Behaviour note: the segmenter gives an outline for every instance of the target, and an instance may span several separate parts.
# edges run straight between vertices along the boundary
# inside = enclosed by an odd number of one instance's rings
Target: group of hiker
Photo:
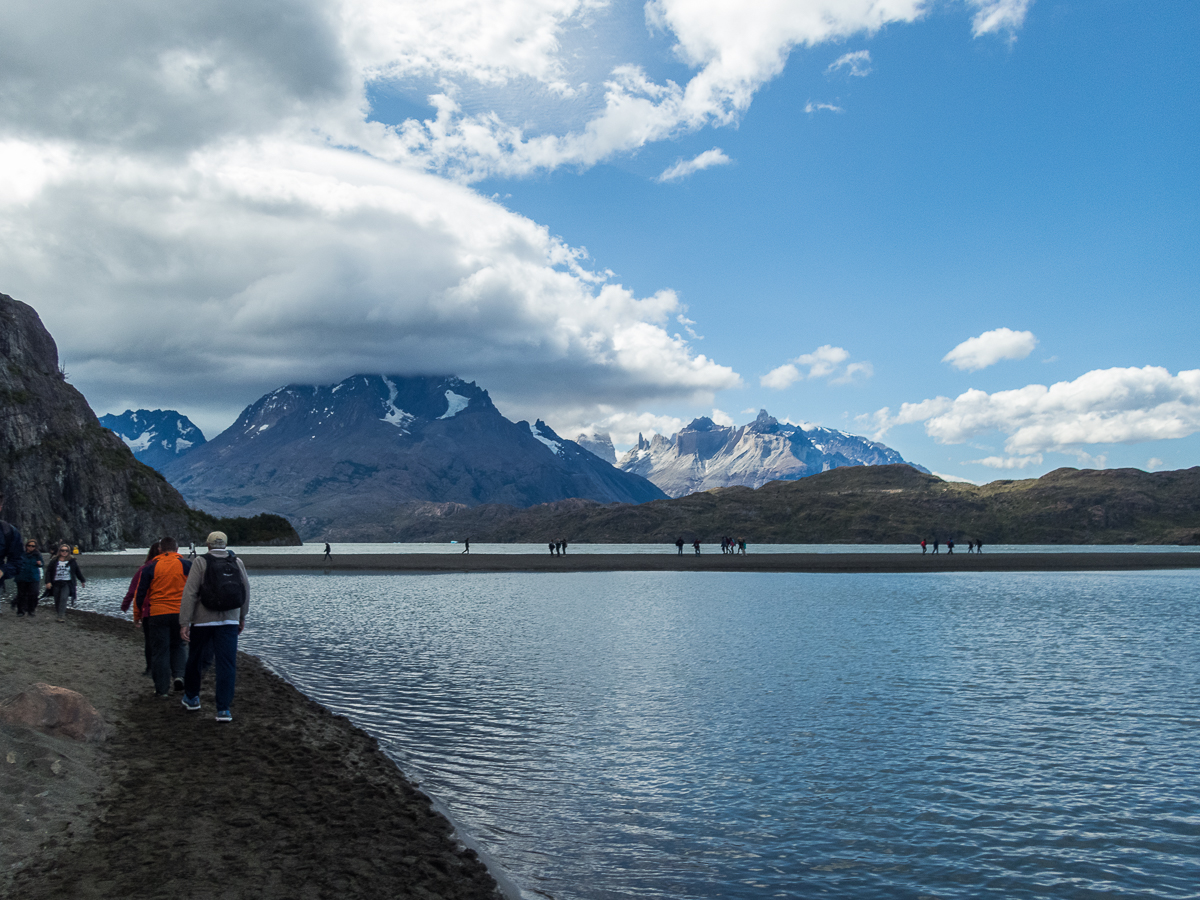
[[[745,555],[747,544],[744,538],[723,537],[720,544],[722,554],[733,555]],[[701,543],[699,539],[694,539],[691,545],[696,556],[701,555]],[[684,539],[680,535],[675,543],[679,555],[683,555],[683,549],[685,545]]]
[[[191,713],[201,709],[200,686],[207,666],[215,665],[216,722],[232,721],[231,707],[235,686],[238,637],[244,628],[250,594],[249,582],[242,560],[227,548],[227,534],[215,530],[206,538],[207,552],[194,558],[181,556],[177,540],[167,535],[150,546],[146,560],[132,578],[120,609],[132,612],[135,626],[142,629],[147,674],[153,679],[155,697],[168,700],[173,692],[181,695],[182,706]]]
[[[23,540],[19,528],[0,518],[0,591],[7,595],[7,581],[12,580],[16,588],[10,603],[18,617],[34,617],[41,599],[52,598],[58,622],[64,622],[67,605],[75,603],[78,586],[87,583],[77,561],[78,547],[70,543],[59,543],[53,558],[46,562],[36,539]],[[3,496],[0,494],[0,512],[3,512]]]
[[[561,555],[565,556],[568,544],[566,540],[556,540],[548,543],[549,551],[551,555]]]
[[[982,548],[983,544],[982,540],[974,540],[968,542],[968,553],[982,553]],[[945,543],[947,554],[953,554],[955,543],[953,539],[948,539]],[[932,540],[932,554],[940,554],[940,544],[938,539]],[[921,539],[920,544],[923,555],[928,551],[928,545],[926,539]]]

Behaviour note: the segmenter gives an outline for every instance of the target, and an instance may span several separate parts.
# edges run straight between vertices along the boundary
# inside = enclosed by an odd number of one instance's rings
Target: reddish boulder
[[[61,687],[39,683],[0,704],[0,722],[31,728],[49,735],[81,741],[103,740],[107,734],[107,726],[98,712],[81,694]]]

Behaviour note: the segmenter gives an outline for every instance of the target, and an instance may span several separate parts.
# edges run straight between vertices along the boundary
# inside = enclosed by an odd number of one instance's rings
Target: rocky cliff
[[[335,385],[291,385],[268,394],[247,408],[228,430],[165,467],[163,472],[191,503],[221,514],[277,513],[289,517],[307,540],[352,532],[358,540],[397,540],[392,524],[398,508],[407,503],[504,504],[520,507],[577,497],[606,502],[640,503],[666,496],[642,477],[620,471],[573,442],[559,437],[543,422],[512,422],[499,413],[484,389],[458,378],[356,375]]]
[[[137,461],[118,437],[100,425],[83,396],[67,382],[59,366],[57,348],[33,307],[0,293],[0,459],[0,491],[5,496],[3,518],[20,528],[25,536],[44,541],[70,541],[85,549],[112,549],[127,545],[146,545],[164,534],[202,537],[210,519],[193,511],[160,474]]]
[[[647,441],[640,434],[638,444],[616,463],[619,469],[644,476],[673,498],[715,488],[737,486],[757,488],[769,482],[795,480],[833,469],[849,466],[906,464],[900,454],[885,445],[851,434],[814,425],[803,426],[781,423],[762,409],[755,421],[741,427],[719,426],[707,417],[700,417],[669,438],[657,434]]]

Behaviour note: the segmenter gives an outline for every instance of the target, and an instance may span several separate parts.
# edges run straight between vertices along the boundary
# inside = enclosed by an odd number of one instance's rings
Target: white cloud
[[[1151,457],[1146,463],[1145,467],[1147,471],[1156,471],[1165,468],[1165,464],[1162,459],[1155,457]]]
[[[1023,25],[1026,15],[1034,0],[968,0],[969,4],[977,9],[973,22],[973,34],[977,37],[990,33],[1005,31],[1012,34]]]
[[[661,183],[679,180],[699,171],[715,166],[728,164],[733,161],[721,150],[715,147],[710,150],[704,152],[689,160],[679,160],[669,167],[656,180]]]
[[[886,407],[874,415],[878,438],[895,425],[924,421],[926,432],[941,443],[956,444],[993,431],[1008,435],[1004,449],[1012,456],[1026,456],[1048,451],[1070,452],[1088,464],[1104,465],[1104,456],[1091,456],[1082,447],[1097,444],[1135,443],[1185,437],[1200,430],[1200,370],[1188,370],[1172,375],[1162,367],[1147,366],[1142,368],[1114,368],[1089,372],[1070,382],[1059,382],[1048,387],[1036,384],[992,394],[972,389],[951,400],[945,396],[903,405],[894,417]]]
[[[473,1],[458,3],[445,25],[437,11],[417,16],[417,24],[405,23],[405,41],[385,45],[373,37],[369,71],[385,76],[422,74],[496,85],[520,77],[541,88],[540,92],[512,84],[509,100],[520,90],[527,113],[534,111],[531,104],[567,94],[586,96],[587,118],[567,130],[510,124],[529,116],[500,116],[493,107],[481,112],[467,112],[457,98],[458,87],[438,87],[429,98],[437,111],[431,119],[406,121],[396,131],[394,153],[468,181],[492,174],[516,175],[566,165],[590,166],[604,159],[705,127],[736,124],[758,90],[781,73],[792,50],[874,33],[889,24],[914,22],[928,12],[930,0],[776,0],[748,5],[727,0],[650,0],[644,8],[650,27],[675,37],[674,54],[694,72],[685,83],[653,81],[636,58],[629,57],[596,77],[597,91],[567,84],[568,70],[577,63],[557,48],[570,37],[571,28],[600,6],[560,0],[508,0],[514,8],[530,8],[519,20],[524,25],[500,41],[493,30],[479,36],[480,23],[489,21],[485,2],[472,18]],[[1028,4],[1005,0],[970,0],[977,9],[972,28],[977,35],[1018,27]],[[868,50],[843,56],[852,74],[867,74]],[[830,103],[809,103],[806,111],[841,110]],[[521,55],[511,51],[511,41],[520,41]],[[471,53],[460,50],[463,33]]]
[[[955,483],[978,484],[978,482],[972,480],[964,477],[942,473],[934,472],[935,477],[939,478],[947,482]]]
[[[687,423],[681,418],[644,412],[638,413],[602,409],[603,417],[584,425],[572,425],[570,415],[549,422],[559,434],[596,433],[609,433],[619,453],[630,448],[636,441],[639,433],[648,439],[654,434],[671,435],[682,429]]]
[[[1032,465],[1041,465],[1043,461],[1043,455],[1039,453],[1026,456],[1013,456],[1007,457],[991,456],[976,460],[969,460],[966,464],[976,464],[998,469],[1023,469]]]
[[[843,54],[825,70],[827,74],[833,73],[843,68],[848,68],[848,76],[864,77],[871,73],[871,58],[868,50],[862,50]]]
[[[713,408],[712,413],[710,417],[715,424],[724,427],[733,427],[734,421],[730,415],[719,409]]]
[[[976,371],[992,365],[1002,360],[1014,360],[1027,358],[1039,342],[1030,331],[1016,332],[1007,328],[999,328],[969,339],[959,344],[943,357],[942,361],[950,363],[959,370]]]
[[[838,113],[843,113],[844,109],[834,104],[822,103],[814,103],[810,101],[806,103],[804,111],[809,114],[819,111],[828,111]]]
[[[850,356],[849,352],[843,348],[824,344],[811,353],[803,354],[760,377],[760,385],[780,391],[803,379],[829,378],[831,384],[845,384],[866,379],[873,375],[873,366],[868,362],[846,363]]]

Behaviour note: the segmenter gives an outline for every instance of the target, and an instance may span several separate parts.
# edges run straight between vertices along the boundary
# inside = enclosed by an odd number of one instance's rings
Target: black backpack
[[[224,558],[215,557],[210,553],[204,554],[202,558],[206,560],[206,568],[199,594],[200,602],[208,609],[222,612],[240,608],[246,600],[246,591],[240,568],[233,552],[229,551]]]

